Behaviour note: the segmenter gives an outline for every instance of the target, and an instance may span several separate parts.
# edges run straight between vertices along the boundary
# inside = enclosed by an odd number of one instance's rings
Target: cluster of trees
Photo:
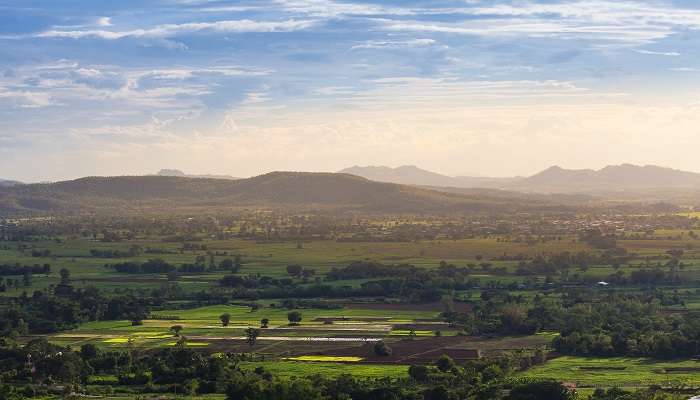
[[[275,278],[267,276],[262,276],[259,274],[251,274],[246,276],[236,275],[225,275],[220,281],[220,285],[227,287],[252,289],[267,288],[286,288],[296,286],[293,280],[289,278]]]
[[[362,262],[354,262],[342,268],[333,268],[325,275],[329,281],[343,280],[377,278],[391,276],[403,276],[410,275],[416,272],[416,267],[407,264],[399,265],[385,265],[380,263],[364,261]]]
[[[562,334],[553,342],[556,350],[565,354],[610,356],[614,355],[647,356],[658,358],[694,357],[700,354],[700,322],[695,314],[674,315],[661,312],[661,302],[657,299],[648,300],[634,295],[614,295],[605,298],[600,303],[592,304],[580,303],[567,308],[560,318],[558,329]]]
[[[177,268],[173,265],[161,259],[152,259],[142,263],[138,262],[126,262],[114,264],[111,265],[117,272],[133,274],[145,274],[166,273],[176,271]]]
[[[54,294],[36,291],[30,297],[25,293],[16,298],[8,299],[0,310],[0,336],[7,338],[15,338],[20,335],[33,334],[46,334],[75,328],[80,324],[88,321],[125,319],[136,320],[145,318],[149,308],[160,305],[165,301],[161,298],[139,297],[129,293],[119,295],[113,294],[109,295],[93,287],[77,289],[72,287],[68,271],[64,269],[61,272],[61,281],[54,289]]]
[[[444,262],[437,270],[424,269],[408,265],[391,266],[368,262],[356,262],[342,268],[335,268],[326,280],[375,278],[356,287],[325,284],[318,278],[311,286],[302,283],[309,283],[306,279],[301,283],[289,278],[275,278],[258,274],[240,275],[227,275],[219,281],[222,286],[235,289],[233,295],[239,298],[322,298],[373,297],[397,297],[409,302],[433,302],[441,300],[444,294],[453,290],[463,290],[475,287],[475,283],[469,280],[469,268],[461,268]],[[289,266],[288,273],[293,277],[304,277],[310,275],[302,266]]]
[[[537,295],[530,304],[520,296],[515,296],[504,290],[491,290],[482,292],[482,301],[478,303],[468,312],[459,313],[447,312],[442,315],[448,322],[462,325],[468,334],[486,335],[495,334],[532,334],[542,330],[560,332],[560,336],[554,341],[555,350],[563,354],[590,356],[648,356],[658,358],[693,357],[700,354],[700,321],[695,314],[671,314],[663,312],[662,306],[681,301],[680,297],[657,290],[632,293],[596,292],[591,289],[566,289],[560,297]]]
[[[112,249],[90,249],[90,253],[91,257],[100,258],[117,258],[134,257],[139,255],[143,253],[144,251],[142,247],[135,245],[131,245],[128,250]]]
[[[194,263],[183,263],[178,267],[159,258],[149,260],[145,262],[138,262],[134,261],[118,263],[104,266],[114,268],[116,272],[132,274],[165,274],[173,272],[192,273],[202,273],[206,271],[219,270],[237,272],[241,266],[240,258],[233,259],[227,258],[221,261],[217,264],[212,259],[207,266],[206,258],[202,256],[198,256]]]
[[[36,339],[21,347],[0,347],[0,374],[5,382],[13,381],[12,390],[2,385],[0,392],[5,391],[4,399],[19,399],[26,395],[42,395],[47,385],[58,384],[63,387],[65,394],[80,393],[80,386],[90,382],[92,376],[116,375],[115,385],[129,385],[138,393],[175,393],[192,396],[213,393],[225,393],[230,400],[338,400],[344,399],[365,400],[389,399],[404,400],[447,400],[451,399],[486,400],[520,400],[529,399],[570,400],[574,393],[560,384],[552,381],[532,381],[511,383],[505,379],[513,368],[512,359],[478,360],[460,366],[445,355],[431,365],[413,365],[407,376],[397,379],[358,380],[346,374],[334,379],[321,376],[301,377],[291,380],[277,378],[260,366],[253,370],[240,368],[240,355],[217,353],[212,355],[188,349],[186,337],[181,337],[176,347],[143,352],[131,345],[125,350],[103,350],[91,344],[85,344],[77,351],[48,343],[45,339]]]
[[[43,257],[50,257],[51,255],[51,251],[47,249],[42,249],[44,250],[32,250],[31,255],[33,257],[38,257],[36,258]]]
[[[42,274],[47,275],[51,273],[51,268],[50,264],[45,264],[41,265],[37,264],[29,266],[30,265],[21,265],[17,263],[13,264],[0,264],[0,276],[24,275],[27,274]]]
[[[579,235],[579,239],[587,243],[593,247],[599,249],[607,250],[610,249],[615,249],[617,246],[617,240],[615,235],[609,234],[603,234],[600,230],[596,229],[591,229]]]

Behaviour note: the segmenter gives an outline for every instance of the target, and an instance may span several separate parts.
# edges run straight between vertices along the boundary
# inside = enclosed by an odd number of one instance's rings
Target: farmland
[[[536,367],[519,375],[523,377],[536,378],[555,378],[574,384],[580,388],[614,387],[635,388],[657,385],[667,387],[700,387],[700,379],[698,372],[700,368],[700,362],[696,360],[662,361],[643,358],[624,358],[620,357],[610,358],[559,357],[549,361],[546,365]]]
[[[72,228],[73,233],[65,232],[61,224],[28,224],[34,233],[19,240],[12,235],[27,228],[21,224],[5,226],[0,248],[0,262],[9,271],[25,268],[24,275],[4,274],[0,291],[7,308],[59,299],[55,313],[38,316],[26,326],[12,325],[11,346],[36,346],[37,340],[81,354],[89,348],[106,368],[83,377],[84,390],[102,393],[108,386],[122,389],[123,396],[170,389],[217,397],[193,386],[193,378],[174,378],[179,368],[149,371],[147,358],[189,353],[205,365],[223,363],[244,376],[292,382],[299,378],[341,380],[346,376],[366,382],[396,382],[397,386],[426,385],[421,379],[461,379],[473,372],[494,388],[530,379],[563,382],[589,394],[594,388],[699,387],[692,345],[681,347],[654,333],[664,329],[690,343],[694,340],[691,316],[700,308],[700,254],[694,219],[681,216],[616,217],[615,221],[544,219],[518,221],[505,231],[503,220],[464,224],[456,220],[370,217],[349,227],[344,219],[335,222],[339,225],[307,228],[315,233],[300,236],[289,229],[296,216],[284,216],[244,215],[223,229],[221,221],[171,221],[155,230],[144,221],[114,224],[102,220],[102,229]],[[603,318],[636,320],[642,336],[631,335],[622,345]],[[593,332],[573,319],[578,316],[598,325]],[[220,395],[224,389],[206,377],[200,379]],[[427,377],[417,375],[416,366],[425,366]],[[566,326],[579,327],[574,336]],[[407,229],[416,238],[405,240]],[[446,358],[453,367],[441,366]]]

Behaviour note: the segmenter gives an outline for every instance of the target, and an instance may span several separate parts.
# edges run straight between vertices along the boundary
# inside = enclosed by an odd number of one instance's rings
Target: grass
[[[417,320],[436,319],[439,311],[375,309],[300,309],[303,319],[299,325],[290,326],[286,316],[290,310],[266,306],[252,312],[250,307],[226,305],[215,305],[186,310],[164,310],[158,314],[171,316],[178,319],[165,320],[161,319],[144,320],[142,325],[133,326],[130,321],[98,321],[86,323],[74,330],[57,334],[50,337],[53,342],[78,346],[89,342],[97,345],[123,347],[131,340],[135,346],[148,348],[172,345],[174,335],[170,330],[170,326],[177,325],[183,326],[182,335],[197,341],[187,343],[191,346],[204,346],[216,339],[231,337],[244,337],[246,327],[259,327],[261,318],[269,318],[269,328],[261,330],[261,337],[336,337],[351,336],[384,337],[388,335],[397,336],[408,336],[410,331],[406,330],[391,331],[394,324],[412,323]],[[220,314],[229,313],[232,319],[228,327],[223,327],[219,319]],[[341,318],[345,319],[332,324],[322,323],[324,318]],[[416,336],[432,336],[433,331],[416,331]],[[378,317],[393,318],[378,320],[371,320]]]
[[[284,358],[285,361],[300,361],[323,362],[360,362],[365,358],[359,357],[353,357],[347,356],[349,357],[335,356],[298,356],[294,357]]]
[[[201,342],[187,342],[186,345],[188,347],[205,347],[209,345],[209,343]],[[175,342],[170,342],[163,344],[166,346],[172,347],[177,345],[179,343]]]
[[[408,371],[408,366],[404,365],[372,365],[348,363],[316,362],[276,361],[266,361],[264,362],[244,362],[239,364],[242,369],[247,370],[252,370],[258,367],[262,367],[266,370],[270,372],[275,376],[288,379],[303,376],[308,376],[318,374],[328,378],[334,378],[344,374],[348,374],[358,378],[398,378],[407,377]]]
[[[332,240],[307,241],[300,250],[294,241],[286,242],[264,243],[241,239],[217,240],[206,238],[200,243],[207,246],[210,251],[229,254],[215,257],[215,263],[237,254],[243,255],[244,265],[239,274],[258,274],[276,277],[287,277],[287,264],[297,263],[316,271],[316,276],[322,278],[332,267],[341,267],[358,260],[371,260],[388,264],[407,263],[426,268],[436,268],[442,260],[459,265],[478,264],[477,255],[493,264],[493,268],[504,267],[512,274],[517,263],[510,261],[492,261],[494,257],[522,254],[527,256],[564,252],[593,251],[586,245],[567,235],[560,241],[549,241],[532,245],[507,241],[499,241],[496,237],[453,240],[425,240],[413,242],[339,242]],[[181,251],[182,243],[163,242],[163,237],[152,236],[116,243],[104,243],[85,238],[65,238],[60,241],[47,240],[27,242],[31,249],[18,251],[18,242],[0,242],[0,262],[28,265],[48,263],[53,267],[50,276],[33,275],[31,287],[10,288],[0,296],[18,296],[24,291],[29,292],[45,288],[58,282],[58,271],[62,268],[69,269],[75,287],[95,286],[106,290],[127,286],[132,288],[155,289],[168,284],[176,284],[186,292],[206,290],[218,286],[218,280],[227,273],[220,271],[183,275],[175,283],[167,281],[165,274],[120,274],[104,265],[128,261],[145,261],[152,258],[161,258],[173,264],[192,263],[197,256],[206,255],[205,251]],[[692,239],[685,230],[658,230],[653,236],[654,240],[618,240],[620,246],[637,255],[636,263],[645,257],[664,256],[669,248],[686,248],[686,268],[681,274],[688,279],[700,279],[700,266],[693,262],[700,254],[691,248],[700,247],[700,241]],[[90,249],[127,251],[131,245],[169,250],[170,254],[141,254],[137,256],[111,259],[91,257]],[[500,276],[477,270],[472,276],[482,285],[500,282],[501,284],[520,283],[524,278],[514,275]],[[589,277],[602,280],[615,271],[606,265],[592,266],[587,272],[573,271]],[[367,280],[330,281],[330,285],[357,287]],[[50,257],[31,257],[32,250],[50,250]],[[630,273],[624,265],[622,271]]]
[[[581,251],[589,249],[586,245],[565,240],[558,242],[550,242],[529,246],[523,243],[499,242],[494,237],[458,240],[435,240],[412,242],[384,243],[380,242],[349,243],[330,240],[306,242],[302,249],[298,249],[295,242],[263,243],[239,239],[225,240],[215,240],[207,239],[201,242],[211,251],[242,255],[244,262],[241,274],[257,273],[275,277],[287,277],[286,265],[296,263],[315,269],[317,276],[322,276],[332,268],[344,266],[353,261],[370,260],[391,264],[408,263],[434,269],[442,259],[459,265],[474,262],[477,255],[483,256],[485,260],[506,254],[523,254],[530,255],[566,251]],[[193,262],[198,255],[206,255],[205,251],[181,251],[182,243],[164,243],[160,237],[148,237],[117,243],[103,243],[86,238],[68,239],[59,242],[47,240],[28,242],[32,249],[19,251],[16,242],[0,242],[0,262],[28,265],[49,263],[53,268],[50,276],[36,275],[32,277],[32,290],[42,289],[58,282],[58,271],[63,268],[70,270],[74,287],[95,286],[101,288],[118,288],[127,283],[133,288],[157,288],[168,282],[164,274],[133,275],[117,273],[105,264],[132,261],[142,262],[152,258],[161,258],[176,265]],[[197,291],[216,285],[224,272],[218,271],[201,274],[181,276],[177,282],[184,290]],[[131,245],[169,250],[172,254],[141,254],[137,256],[111,259],[90,256],[91,249],[128,251]],[[331,283],[342,286],[359,286],[364,280],[355,280]],[[31,257],[32,250],[48,250],[51,254],[47,257]],[[12,288],[1,295],[17,296],[26,288]],[[215,261],[219,262],[228,256],[218,256]],[[499,266],[513,264],[496,262]]]
[[[112,344],[123,344],[128,343],[129,339],[129,338],[124,337],[121,337],[117,338],[112,338],[104,340],[103,343]]]
[[[411,336],[412,331],[408,330],[392,330],[390,333],[391,336]],[[432,336],[434,335],[434,331],[424,330],[416,330],[412,333],[416,336]]]
[[[535,367],[518,375],[522,377],[541,378],[550,378],[566,382],[570,382],[583,387],[623,387],[632,388],[653,385],[671,386],[673,385],[700,386],[700,361],[691,360],[657,361],[646,358],[629,358],[625,357],[605,358],[560,357],[549,361],[543,365]]]

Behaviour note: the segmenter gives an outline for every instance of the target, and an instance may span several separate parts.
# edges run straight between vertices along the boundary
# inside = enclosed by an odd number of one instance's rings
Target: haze
[[[0,4],[0,143],[2,178],[29,181],[54,180],[91,175],[143,174],[174,167],[193,173],[227,174],[246,177],[273,170],[336,171],[352,165],[417,165],[446,174],[504,176],[533,174],[554,164],[572,168],[596,168],[623,162],[660,165],[694,171],[700,170],[693,149],[700,146],[700,53],[700,5],[694,1],[439,1],[330,1],[306,0],[242,1],[174,0],[121,2],[10,0]]]

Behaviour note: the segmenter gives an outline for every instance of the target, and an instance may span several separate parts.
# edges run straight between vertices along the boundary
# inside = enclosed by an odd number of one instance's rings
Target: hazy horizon
[[[172,167],[193,174],[225,174],[244,178],[275,170],[336,171],[355,165],[413,165],[446,175],[495,176],[531,175],[555,164],[576,170],[624,163],[660,165],[690,171],[700,170],[690,148],[700,146],[700,53],[700,3],[688,0],[474,1],[375,1],[266,0],[262,1],[187,0],[101,2],[28,0],[9,0],[0,9],[0,178],[30,182],[69,179],[89,175],[141,175]]]
[[[700,174],[699,171],[677,169],[673,167],[661,165],[645,164],[618,163],[603,166],[599,168],[569,168],[564,165],[552,165],[532,173],[508,175],[454,174],[450,174],[439,171],[431,170],[415,164],[392,165],[360,165],[354,164],[338,170],[302,170],[298,169],[274,170],[267,170],[251,175],[238,175],[234,173],[219,172],[203,170],[201,171],[196,170],[192,171],[171,166],[158,169],[154,171],[147,171],[131,173],[118,173],[106,175],[105,174],[89,173],[82,175],[73,176],[56,179],[42,179],[19,181],[26,184],[66,181],[87,177],[100,176],[146,176],[159,175],[163,172],[171,172],[175,171],[180,172],[188,176],[205,177],[227,177],[244,179],[275,172],[297,172],[320,173],[338,173],[354,167],[365,168],[384,168],[397,169],[401,167],[415,167],[421,170],[450,177],[493,178],[526,178],[537,174],[553,167],[559,167],[565,170],[591,170],[598,171],[605,167],[626,165],[632,165],[640,167],[649,166],[674,169],[685,172],[689,172]],[[0,176],[0,180],[14,180],[4,176]]]

